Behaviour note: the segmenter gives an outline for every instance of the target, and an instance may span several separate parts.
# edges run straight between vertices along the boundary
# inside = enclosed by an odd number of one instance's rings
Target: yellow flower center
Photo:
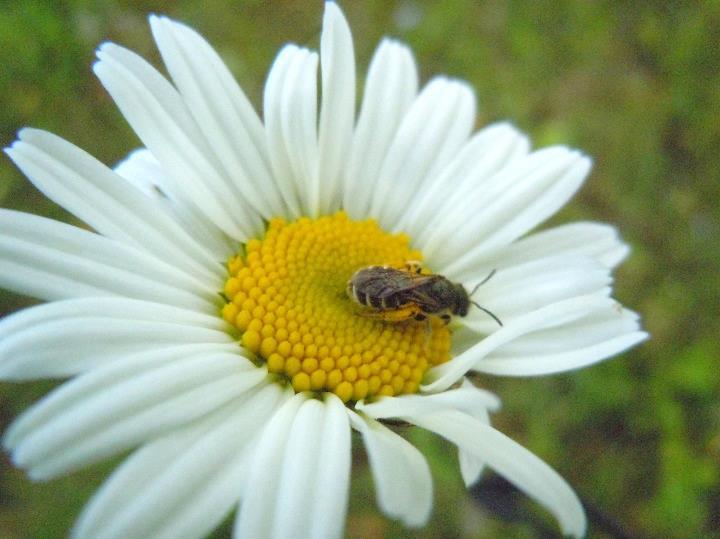
[[[450,332],[441,322],[432,319],[429,324],[415,321],[389,322],[369,317],[373,309],[357,304],[346,295],[346,283],[358,269],[371,265],[390,265],[400,267],[408,260],[420,260],[421,253],[409,247],[409,239],[405,234],[391,235],[381,230],[374,220],[352,221],[342,212],[314,220],[302,218],[290,223],[273,218],[263,239],[252,239],[245,245],[245,253],[234,256],[227,262],[229,275],[223,291],[228,301],[222,311],[223,318],[239,330],[241,344],[267,365],[268,370],[290,380],[295,391],[332,391],[346,403],[379,395],[391,396],[416,392],[424,374],[430,367],[449,360]]]

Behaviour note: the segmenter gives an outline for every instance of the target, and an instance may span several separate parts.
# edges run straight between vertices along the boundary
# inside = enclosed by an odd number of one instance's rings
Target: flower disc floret
[[[432,320],[429,325],[412,320],[399,323],[386,322],[370,317],[367,309],[350,300],[345,293],[347,281],[359,267],[382,264],[400,267],[408,260],[420,260],[421,253],[410,248],[408,235],[385,233],[374,220],[352,221],[342,212],[316,219],[302,218],[290,223],[278,218],[270,222],[264,238],[250,240],[245,246],[245,252],[232,257],[227,264],[229,276],[223,290],[228,302],[223,308],[223,318],[238,329],[242,345],[267,365],[268,370],[290,380],[295,391],[332,391],[345,402],[382,395],[391,396],[416,392],[424,374],[430,367],[449,360],[450,332],[442,323]]]

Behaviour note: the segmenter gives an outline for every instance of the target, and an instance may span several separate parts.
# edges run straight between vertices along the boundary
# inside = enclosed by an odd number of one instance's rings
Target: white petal
[[[526,136],[507,123],[500,123],[488,127],[478,132],[460,148],[452,161],[430,179],[425,188],[418,190],[400,220],[398,228],[407,231],[418,245],[422,246],[425,237],[445,219],[447,214],[455,211],[456,207],[469,197],[475,196],[493,174],[510,162],[525,156],[529,148],[529,142]]]
[[[519,264],[541,258],[559,255],[593,257],[608,268],[614,268],[629,254],[629,248],[620,238],[616,228],[606,224],[590,222],[577,222],[552,228],[532,234],[509,245],[475,257],[467,257],[449,262],[443,269],[443,274],[452,275],[460,282],[467,282],[471,275],[478,273],[479,267],[496,268]]]
[[[99,60],[93,67],[96,74],[113,98],[125,117],[143,142],[173,178],[178,191],[184,193],[185,198],[193,202],[209,221],[214,223],[230,236],[242,241],[254,236],[262,227],[259,217],[238,194],[231,182],[221,171],[213,149],[205,141],[177,91],[151,66],[135,53],[114,44],[106,43],[97,52]]]
[[[137,249],[76,227],[29,214],[0,209],[0,283],[7,289],[48,300],[76,297],[109,295],[130,297],[206,311],[214,311],[221,282],[215,282],[215,290],[191,276]]]
[[[114,168],[115,172],[136,187],[171,214],[180,222],[186,232],[190,235],[199,243],[207,248],[215,259],[220,260],[226,259],[229,253],[237,252],[238,242],[232,239],[204,217],[201,212],[182,197],[177,195],[177,191],[165,171],[148,149],[140,148],[132,152]]]
[[[48,197],[84,221],[104,235],[140,248],[165,260],[169,260],[198,279],[211,280],[223,274],[223,268],[206,250],[183,231],[179,225],[157,205],[87,153],[58,137],[46,132],[26,128],[19,132],[19,139],[6,152],[35,185]]]
[[[498,398],[490,392],[477,388],[465,379],[460,388],[431,395],[408,395],[396,398],[390,397],[383,397],[369,404],[362,402],[357,403],[356,409],[374,418],[400,418],[405,419],[422,415],[432,414],[439,411],[453,410],[460,411],[489,424],[489,412],[499,410],[500,402]],[[460,449],[459,456],[462,475],[467,487],[477,481],[484,466],[484,461]]]
[[[418,87],[418,74],[410,49],[403,45],[394,41],[385,39],[379,45],[369,66],[363,99],[344,179],[343,206],[352,219],[363,219],[367,217],[380,169],[399,125],[416,96]]]
[[[284,397],[276,384],[272,384],[259,391],[233,401],[189,427],[164,437],[141,448],[119,467],[88,504],[76,525],[73,535],[78,538],[167,537],[200,537],[210,532],[226,516],[242,494],[241,486],[243,477],[247,472],[246,448],[271,415]]]
[[[581,368],[615,355],[639,343],[647,338],[647,334],[639,330],[638,316],[633,312],[612,306],[592,313],[566,326],[526,335],[488,355],[474,366],[474,370],[492,374],[507,376],[532,376],[549,374]]]
[[[465,484],[468,488],[478,481],[486,464],[484,460],[458,446],[458,459],[462,478]],[[489,408],[476,407],[475,410],[466,411],[474,418],[486,424],[490,425]],[[482,392],[483,390],[475,387],[468,379],[464,379],[461,386],[463,388],[468,388]]]
[[[231,179],[230,186],[237,197],[246,198],[253,208],[266,218],[286,214],[286,208],[272,178],[266,144],[260,120],[244,94],[212,47],[195,31],[186,26],[166,18],[151,16],[150,21],[153,33],[166,66],[186,105],[208,145],[216,152],[219,169],[225,177]]]
[[[246,485],[252,485],[253,491],[251,495],[244,499],[239,509],[239,514],[235,522],[234,534],[238,537],[272,537],[277,497],[281,494],[279,488],[282,480],[281,469],[287,453],[286,449],[291,430],[301,406],[307,399],[307,395],[300,393],[289,400],[274,414],[261,434],[248,463],[249,472],[246,481]]]
[[[607,289],[611,282],[610,270],[594,259],[585,257],[561,255],[539,259],[513,266],[497,268],[497,272],[473,294],[472,299],[495,315],[505,324],[510,323],[512,319],[551,304],[570,298],[596,293]],[[489,333],[499,328],[497,322],[478,308],[471,307],[467,316],[462,320],[463,324],[480,333]],[[475,284],[482,282],[493,268],[480,268],[466,283],[467,290],[472,290]]]
[[[268,143],[276,178],[289,174],[303,215],[317,216],[319,205],[318,148],[317,131],[317,74],[318,54],[292,45],[287,45],[280,52],[271,70],[265,89],[265,118]],[[294,210],[293,199],[287,198],[288,205]]]
[[[16,466],[28,469],[31,478],[45,480],[103,459],[173,430],[217,408],[263,380],[267,373],[259,368],[249,372],[241,367],[246,360],[234,354],[205,355],[178,359],[106,387],[100,392],[87,396],[82,402],[50,418],[47,424],[35,429],[19,441],[12,454]]]
[[[338,207],[340,181],[349,153],[352,139],[355,103],[355,63],[352,37],[348,24],[341,11],[335,2],[326,2],[321,45],[322,100],[318,132],[319,176],[322,186],[320,194],[320,214],[328,214]]]
[[[298,48],[293,45],[286,45],[278,54],[269,72],[264,89],[263,109],[268,151],[273,172],[289,212],[290,217],[296,218],[301,216],[298,188],[293,177],[293,171],[285,144],[282,124],[283,92],[289,67],[291,63],[298,53]]]
[[[350,411],[350,419],[354,429],[361,433],[368,456],[375,486],[377,502],[381,510],[389,517],[400,520],[404,525],[411,527],[419,527],[426,524],[431,514],[433,494],[432,479],[427,461],[417,449],[401,437],[371,418],[356,414]]]
[[[154,201],[162,200],[165,196],[169,196],[166,190],[163,186],[167,184],[171,183],[162,167],[149,150],[141,147],[130,152],[127,157],[118,163],[113,169],[117,174],[133,185]]]
[[[617,303],[608,297],[605,291],[597,294],[575,297],[552,304],[516,318],[452,360],[428,371],[426,378],[427,384],[422,387],[423,391],[434,392],[441,391],[449,387],[471,369],[484,370],[483,362],[505,346],[511,345],[517,340],[534,333],[541,336],[547,331],[552,332],[585,319],[594,320],[598,317],[615,317],[618,321],[624,317]],[[636,330],[637,321],[628,327],[625,323],[612,326],[616,333],[603,342],[595,343],[587,349],[579,348],[576,353],[566,350],[574,354],[570,363],[564,356],[559,358],[559,363],[549,365],[545,362],[540,363],[547,372],[557,372],[599,360],[621,351],[645,338],[645,333]],[[564,342],[558,340],[557,346],[570,348],[575,345],[575,341]],[[544,348],[536,348],[529,352],[531,358],[543,352]],[[523,371],[516,365],[515,375],[524,375]],[[529,363],[524,363],[526,369],[532,370]],[[549,343],[552,339],[543,339],[543,344]],[[601,351],[604,355],[598,356]]]
[[[119,359],[135,352],[191,343],[228,344],[236,342],[227,332],[225,323],[218,317],[160,304],[121,298],[86,298],[54,302],[23,310],[0,321],[0,377],[15,380],[69,376]]]
[[[350,430],[344,405],[335,396],[329,396],[325,403],[312,399],[308,400],[301,393],[276,414],[266,428],[254,452],[247,484],[253,487],[252,494],[246,497],[241,505],[239,518],[236,522],[236,535],[243,537],[342,537],[347,506],[350,460]]]
[[[487,188],[479,192],[477,196],[468,198],[459,205],[422,245],[424,255],[438,265],[445,267],[456,260],[459,265],[466,257],[475,260],[481,255],[512,242],[552,215],[569,200],[581,185],[590,169],[590,160],[579,153],[559,147],[538,151],[521,160],[516,160],[493,176],[487,183]]]
[[[427,415],[407,418],[412,422],[444,437],[465,451],[484,461],[518,488],[547,508],[558,520],[564,534],[581,538],[586,532],[586,518],[580,501],[570,486],[550,467],[536,456],[503,434],[483,422],[458,411],[445,411]]]
[[[475,99],[472,89],[465,83],[436,77],[423,89],[403,119],[391,143],[379,174],[369,213],[378,220],[385,229],[397,230],[398,221],[417,191],[448,163],[467,139],[475,121]]]
[[[406,417],[433,413],[444,410],[459,410],[473,415],[478,411],[494,411],[500,408],[500,400],[490,392],[476,388],[471,385],[430,395],[405,395],[398,397],[382,397],[366,405],[363,401],[357,403],[356,409],[376,419]]]
[[[347,413],[343,404],[335,395],[328,394],[325,403],[310,399],[302,405],[292,426],[287,444],[277,499],[273,537],[342,537],[344,528],[349,490],[350,452],[350,431]]]
[[[187,344],[156,350],[144,351],[127,357],[123,360],[95,369],[61,385],[17,418],[3,435],[3,445],[10,450],[15,447],[33,431],[43,428],[55,417],[74,407],[78,406],[88,398],[101,393],[106,389],[131,377],[140,375],[166,363],[183,358],[212,355],[227,355],[237,351],[232,345],[202,344]],[[256,369],[249,361],[239,357],[238,369]]]
[[[348,502],[351,464],[351,433],[347,409],[342,401],[333,394],[327,392],[324,396],[324,415],[322,419],[322,436],[318,439],[319,447],[315,477],[314,506],[312,510],[309,537],[342,537],[345,526]]]

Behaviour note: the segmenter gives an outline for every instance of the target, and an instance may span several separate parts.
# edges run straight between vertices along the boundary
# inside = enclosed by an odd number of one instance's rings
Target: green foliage
[[[530,133],[537,146],[562,143],[580,147],[595,159],[595,170],[580,194],[553,222],[581,219],[615,222],[635,250],[617,274],[617,298],[642,315],[652,340],[620,357],[583,371],[539,379],[487,379],[485,384],[503,397],[505,409],[494,417],[495,424],[557,468],[585,498],[619,523],[633,537],[691,537],[717,535],[720,510],[720,378],[718,372],[720,321],[720,181],[718,151],[720,144],[720,2],[540,2],[451,0],[439,2],[373,0],[343,4],[355,36],[361,81],[377,39],[388,33],[411,44],[425,80],[438,72],[466,79],[477,89],[482,123],[508,119]],[[218,48],[254,102],[260,106],[263,81],[276,50],[286,40],[316,46],[320,26],[322,2],[279,1],[197,2],[30,0],[0,6],[1,96],[0,143],[11,144],[16,130],[26,124],[53,130],[112,165],[140,144],[91,73],[94,47],[110,38],[158,62],[144,17],[151,12],[164,12],[199,28]],[[436,505],[431,523],[423,531],[409,531],[377,514],[372,483],[362,451],[355,456],[348,537],[537,537],[550,521],[530,514],[522,522],[503,522],[482,511],[466,493],[458,472],[455,452],[448,444],[422,433],[411,433],[434,467]],[[58,537],[66,534],[82,504],[113,465],[104,465],[46,485],[32,484],[5,459],[0,464],[0,537]],[[69,221],[70,217],[44,200],[4,158],[0,163],[0,204]],[[0,421],[2,427],[51,387],[46,383],[1,386]],[[11,312],[28,301],[3,293],[0,297],[0,312]],[[232,526],[226,525],[213,536],[226,537]],[[589,536],[607,537],[595,527]]]

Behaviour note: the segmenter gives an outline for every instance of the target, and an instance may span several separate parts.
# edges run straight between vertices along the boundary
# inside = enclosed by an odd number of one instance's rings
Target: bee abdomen
[[[385,297],[381,298],[380,301],[382,309],[397,309],[400,305],[400,301],[398,295],[392,295]]]

